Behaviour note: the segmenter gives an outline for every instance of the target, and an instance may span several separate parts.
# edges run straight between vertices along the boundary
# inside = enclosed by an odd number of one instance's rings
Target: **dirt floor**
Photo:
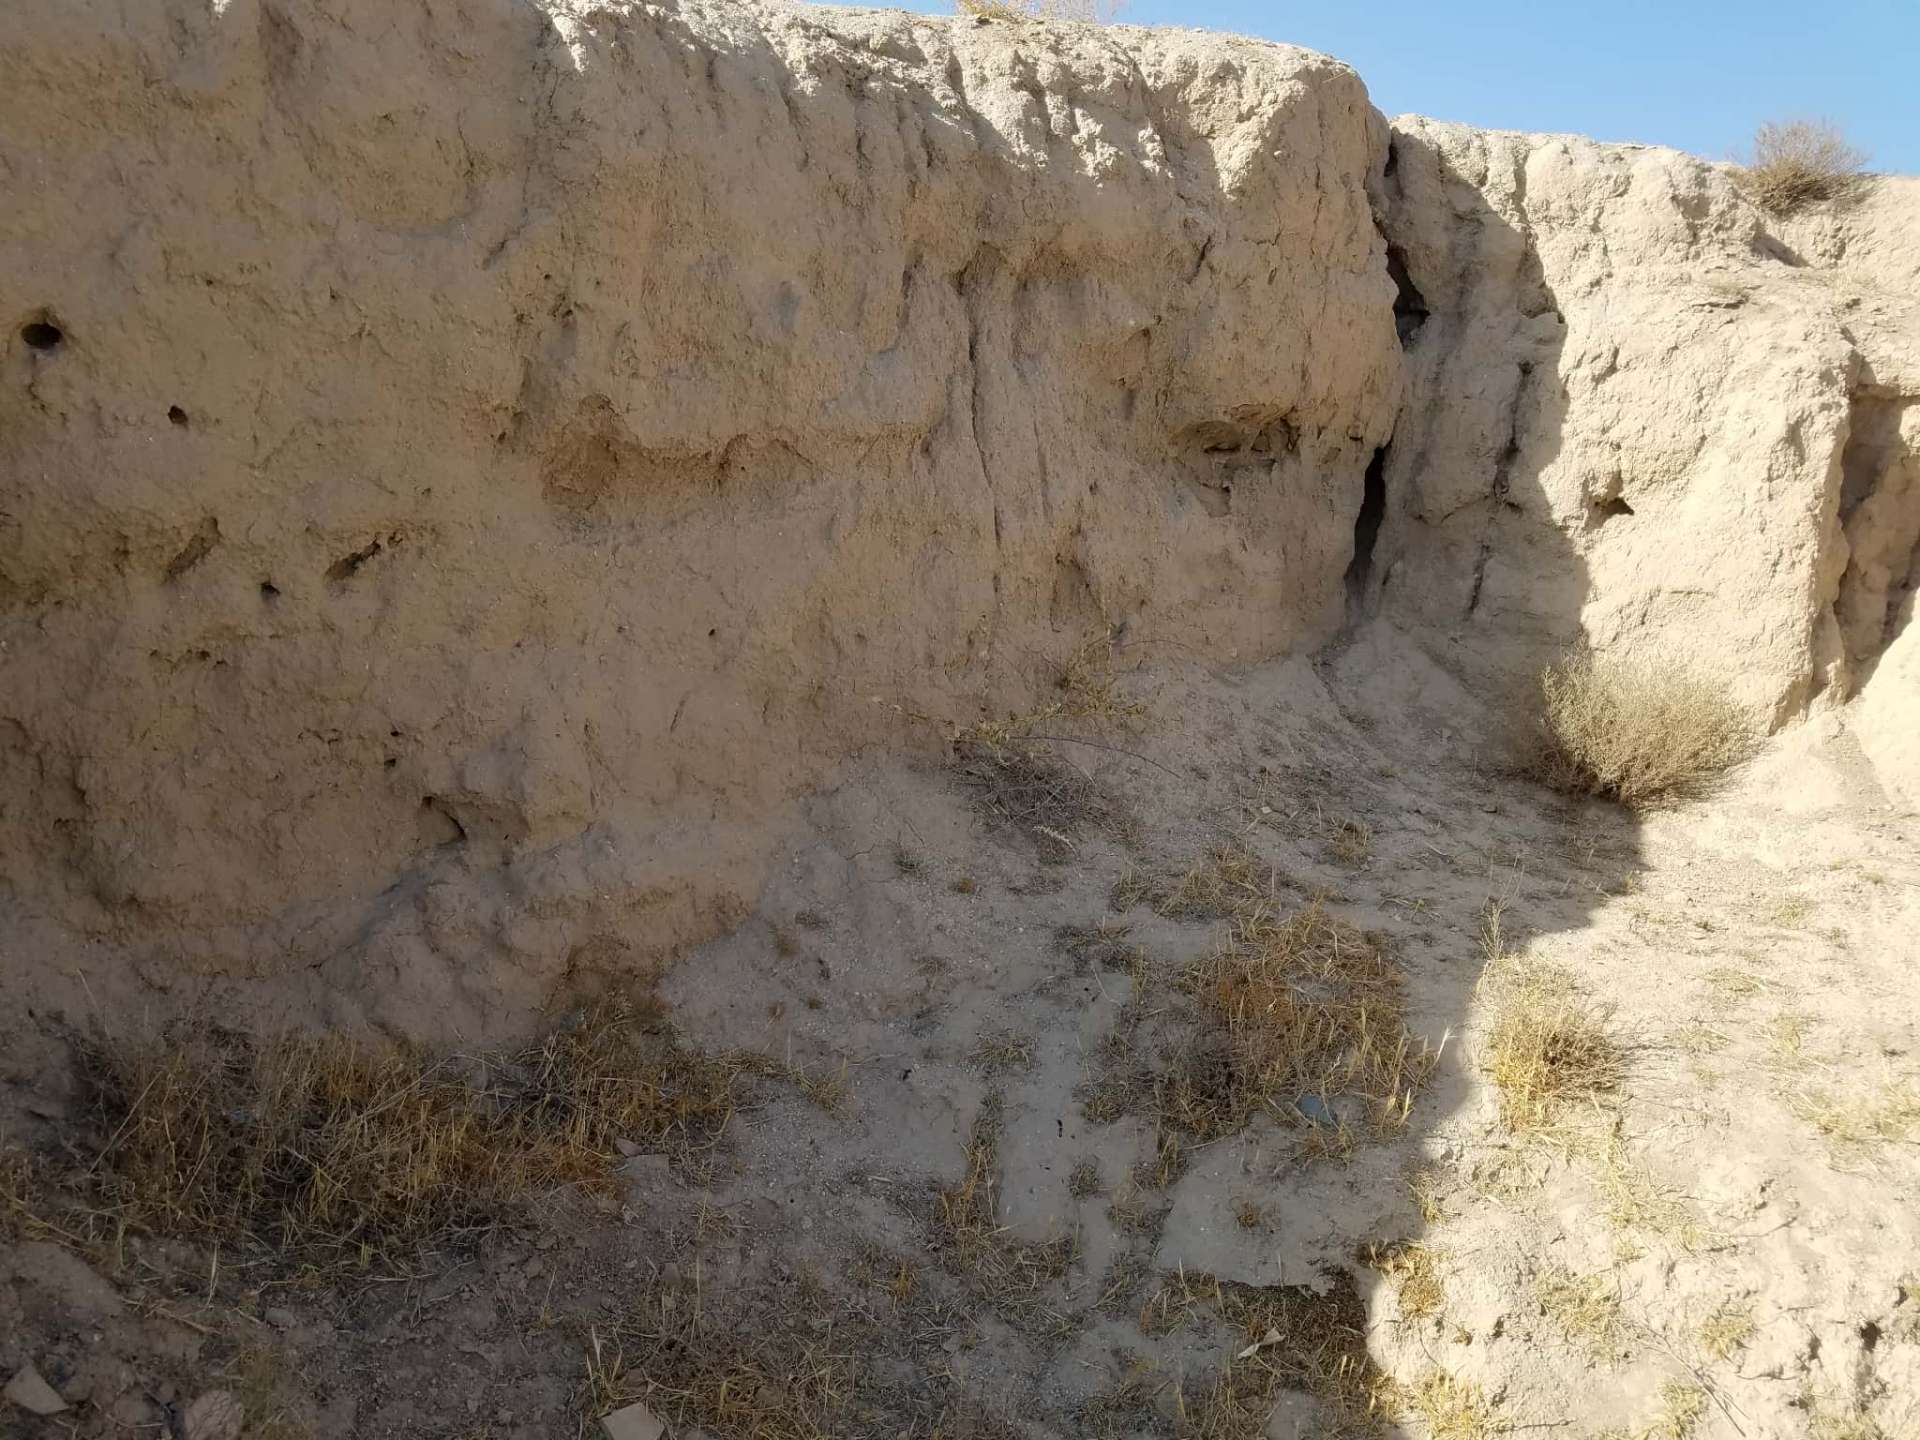
[[[443,1239],[395,1266],[315,1272],[290,1255],[138,1232],[64,1234],[18,1190],[0,1263],[0,1368],[34,1367],[68,1408],[46,1418],[0,1406],[6,1436],[535,1437],[595,1434],[601,1414],[640,1402],[682,1437],[1418,1435],[1893,1438],[1920,1434],[1920,820],[1889,804],[1819,721],[1774,746],[1722,797],[1651,817],[1549,794],[1501,764],[1471,701],[1384,631],[1317,665],[1295,660],[1232,677],[1177,671],[1125,675],[1105,712],[974,736],[948,763],[855,762],[795,816],[756,916],[672,969],[658,995],[687,1051],[761,1054],[737,1081],[738,1110],[711,1144],[620,1145],[618,1184],[600,1195],[555,1188],[473,1240]],[[1492,1077],[1518,995],[1544,995],[1600,1046],[1590,1084],[1527,1109]],[[15,1058],[5,1074],[8,1139],[43,1167],[86,1160],[87,1100],[61,1070]],[[1292,1050],[1253,1076],[1243,1044],[1254,951],[1292,966],[1260,1013],[1288,1013]]]

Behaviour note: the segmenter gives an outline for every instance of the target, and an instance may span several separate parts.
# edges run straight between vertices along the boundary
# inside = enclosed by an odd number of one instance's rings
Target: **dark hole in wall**
[[[1411,279],[1404,253],[1399,247],[1390,245],[1387,254],[1388,272],[1396,287],[1394,306],[1396,332],[1403,347],[1411,343],[1417,336],[1429,317],[1431,312],[1421,293]]]
[[[63,330],[45,316],[22,325],[20,335],[25,344],[34,350],[49,351],[61,346],[65,338]]]
[[[1362,503],[1355,520],[1353,554],[1345,576],[1350,601],[1357,601],[1363,596],[1371,574],[1374,551],[1385,513],[1385,468],[1389,447],[1383,446],[1374,452],[1365,474]]]
[[[171,405],[167,412],[167,417],[170,423],[178,427],[186,427],[189,423],[189,418],[186,411],[178,405]]]

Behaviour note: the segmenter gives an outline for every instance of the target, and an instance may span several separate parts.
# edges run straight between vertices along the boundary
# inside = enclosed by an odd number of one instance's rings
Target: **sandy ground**
[[[9,1245],[0,1259],[0,1366],[33,1363],[72,1408],[45,1420],[0,1408],[5,1435],[214,1435],[194,1397],[232,1391],[256,1436],[550,1436],[594,1433],[593,1416],[626,1400],[708,1421],[670,1435],[1303,1436],[1366,1427],[1338,1396],[1401,1387],[1386,1433],[1858,1439],[1920,1435],[1920,848],[1920,822],[1874,790],[1840,732],[1817,722],[1770,749],[1727,796],[1652,818],[1553,796],[1491,762],[1472,703],[1380,631],[1318,667],[1294,661],[1230,678],[1174,671],[1128,678],[1143,715],[1043,747],[1098,788],[1101,821],[1040,834],[997,818],[954,766],[852,763],[795,817],[756,916],[676,967],[661,992],[690,1043],[767,1050],[818,1082],[756,1081],[720,1146],[699,1165],[633,1156],[623,1204],[559,1193],[471,1254],[428,1255],[411,1278],[305,1289],[267,1259],[129,1237],[116,1271],[47,1241]],[[1170,1146],[1138,1109],[1112,1120],[1098,1100],[1117,1054],[1151,1074],[1181,1060],[1180,974],[1222,938],[1219,917],[1165,917],[1141,899],[1224,843],[1255,855],[1280,915],[1312,902],[1369,933],[1405,978],[1408,1027],[1440,1057],[1401,1126],[1385,1134],[1310,1095],[1221,1139]],[[1511,949],[1565,966],[1624,1050],[1625,1080],[1545,1137],[1510,1134],[1482,1065],[1490,1005],[1480,981],[1489,900]],[[58,1075],[9,1073],[11,1133],[46,1146],[70,1119]],[[1235,1421],[1214,1387],[1265,1358],[1294,1377]],[[1301,1322],[1264,1353],[1249,1325],[1283,1313]],[[1360,1355],[1354,1387],[1313,1368]],[[742,1354],[741,1378],[688,1395]]]

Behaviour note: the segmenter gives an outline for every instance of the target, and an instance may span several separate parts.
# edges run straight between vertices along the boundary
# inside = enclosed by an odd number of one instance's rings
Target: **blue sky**
[[[1409,111],[1496,128],[1579,132],[1605,139],[1664,143],[1714,158],[1733,158],[1764,119],[1803,116],[1831,118],[1871,155],[1871,169],[1920,174],[1920,0],[1493,0],[1317,0],[1133,0],[1122,18],[1140,24],[1177,24],[1242,33],[1309,46],[1337,56],[1357,68],[1378,106],[1390,115]],[[940,14],[951,7],[937,0],[917,0],[908,7]]]

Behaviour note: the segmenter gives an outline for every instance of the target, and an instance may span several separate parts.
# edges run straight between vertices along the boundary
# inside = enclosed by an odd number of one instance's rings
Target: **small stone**
[[[68,1407],[61,1397],[29,1361],[17,1371],[7,1385],[4,1392],[7,1399],[32,1414],[44,1416],[63,1413]]]
[[[622,1157],[631,1158],[637,1156],[640,1152],[640,1147],[630,1140],[623,1137],[617,1137],[613,1142],[616,1150]]]
[[[279,1307],[269,1307],[262,1311],[262,1317],[269,1325],[282,1330],[290,1329],[298,1324],[298,1318],[292,1311]]]
[[[646,1405],[636,1403],[602,1416],[600,1422],[608,1440],[660,1440],[665,1431],[664,1425]]]
[[[231,1392],[216,1389],[201,1395],[192,1402],[181,1416],[180,1429],[183,1440],[238,1440],[245,1423],[245,1408]]]
[[[1316,1095],[1303,1095],[1296,1100],[1296,1107],[1300,1114],[1310,1123],[1321,1126],[1330,1126],[1336,1124],[1336,1119],[1327,1103]]]

